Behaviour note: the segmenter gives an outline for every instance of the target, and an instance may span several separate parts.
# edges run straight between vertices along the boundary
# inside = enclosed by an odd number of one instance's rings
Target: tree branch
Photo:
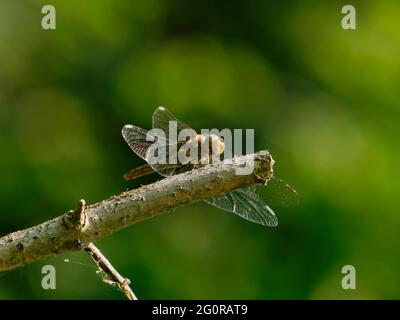
[[[130,300],[137,300],[137,298],[133,292],[130,287],[130,280],[121,276],[118,272],[94,244],[90,242],[84,250],[88,252],[100,270],[106,274],[107,278],[102,281],[108,284],[116,284],[126,296]]]
[[[208,165],[192,171],[166,178],[152,184],[119,194],[101,202],[85,207],[84,202],[80,202],[77,209],[40,224],[24,230],[14,232],[0,238],[0,271],[4,271],[19,267],[54,254],[58,254],[65,251],[82,250],[90,243],[126,227],[143,221],[180,206],[232,191],[239,188],[253,185],[260,182],[260,176],[268,180],[272,175],[273,160],[267,151],[261,151],[255,154],[235,158],[234,164],[216,164]],[[242,166],[250,161],[254,161],[254,170],[252,174],[246,175],[236,175],[235,168]]]

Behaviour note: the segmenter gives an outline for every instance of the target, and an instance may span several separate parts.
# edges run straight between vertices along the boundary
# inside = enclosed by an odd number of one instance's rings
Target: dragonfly
[[[159,129],[164,132],[168,132],[171,121],[176,123],[177,130],[188,130],[193,133],[183,142],[172,141],[165,137],[160,138],[153,135],[148,131],[140,127],[129,124],[122,127],[122,136],[135,154],[148,163],[133,169],[124,174],[124,180],[132,180],[157,172],[163,177],[167,177],[192,170],[204,164],[193,163],[193,161],[170,163],[161,163],[150,161],[150,157],[149,152],[153,143],[158,140],[166,146],[171,146],[173,143],[175,148],[164,148],[157,156],[164,156],[169,159],[170,152],[178,152],[184,143],[188,144],[193,143],[199,146],[207,142],[210,149],[209,155],[213,152],[221,156],[226,150],[223,139],[214,134],[206,135],[199,135],[189,126],[176,118],[173,114],[164,107],[158,107],[154,112],[152,118],[152,125],[153,129]],[[268,182],[260,186],[245,187],[237,189],[231,192],[205,199],[204,201],[209,204],[225,211],[231,212],[251,222],[265,226],[274,227],[278,225],[278,220],[276,215],[269,205],[285,207],[298,204],[298,194],[294,188],[281,179],[272,176],[268,178]],[[196,157],[205,157],[203,153]],[[268,204],[262,199],[267,198]]]

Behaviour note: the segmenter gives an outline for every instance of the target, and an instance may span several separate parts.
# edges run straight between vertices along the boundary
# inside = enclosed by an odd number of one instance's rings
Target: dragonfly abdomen
[[[123,175],[123,178],[128,181],[130,180],[134,180],[138,178],[152,174],[154,171],[150,165],[146,164],[132,169],[127,172]]]

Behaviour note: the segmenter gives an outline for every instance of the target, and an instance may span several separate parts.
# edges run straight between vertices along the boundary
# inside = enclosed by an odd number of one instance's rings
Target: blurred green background
[[[341,25],[343,1],[189,1],[180,0],[118,1],[28,1],[0,0],[0,196],[1,200],[0,235],[41,223],[73,208],[79,198],[95,203],[127,189],[156,180],[156,176],[129,183],[123,182],[122,175],[126,170],[143,163],[127,146],[120,133],[123,124],[130,123],[150,129],[152,112],[159,105],[165,105],[180,119],[197,128],[255,128],[256,150],[269,149],[276,161],[275,174],[293,184],[301,195],[300,205],[293,208],[276,208],[280,224],[277,228],[265,228],[201,203],[188,206],[128,228],[95,243],[123,275],[131,279],[135,293],[142,299],[279,299],[393,299],[400,298],[399,201],[400,179],[399,163],[400,39],[400,3],[396,1],[351,1],[357,11],[357,30],[342,30]],[[85,253],[76,252],[52,257],[0,275],[0,299],[124,299],[118,290],[104,284],[95,272],[95,266]],[[57,30],[46,31],[41,28],[41,7],[46,4],[54,4],[57,11]],[[41,267],[46,264],[55,265],[57,272],[57,290],[41,289]],[[341,268],[347,264],[354,265],[357,271],[357,290],[343,290]]]

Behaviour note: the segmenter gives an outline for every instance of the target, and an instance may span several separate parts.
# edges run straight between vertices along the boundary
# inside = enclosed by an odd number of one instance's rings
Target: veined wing
[[[161,106],[154,111],[152,118],[152,124],[153,128],[163,129],[162,130],[168,135],[170,122],[172,121],[176,122],[177,126],[178,135],[180,131],[185,129],[189,129],[193,130],[193,135],[195,135],[196,134],[194,130],[189,126],[185,123],[179,120],[169,111],[165,108],[165,107]]]
[[[270,207],[263,202],[257,195],[247,188],[241,188],[232,192],[219,196],[214,197],[204,200],[207,203],[229,212],[232,212],[249,221],[266,226],[276,227],[278,223],[277,217]]]
[[[146,160],[147,151],[150,146],[157,140],[157,137],[153,137],[149,134],[147,130],[141,128],[133,125],[127,124],[122,129],[122,135],[125,140],[130,147],[134,152],[136,154],[143,159]]]
[[[146,130],[136,126],[132,125],[125,125],[122,129],[122,135],[130,147],[136,154],[147,162],[149,162],[148,151],[150,146],[157,141],[165,147],[157,149],[158,154],[155,156],[166,159],[166,163],[151,163],[150,166],[157,172],[161,175],[166,177],[175,174],[177,171],[182,172],[183,169],[189,170],[190,168],[181,164],[177,163],[173,164],[168,163],[169,155],[169,144],[168,140],[158,136],[153,135],[152,133]],[[179,145],[174,149],[179,150]]]
[[[269,204],[273,207],[290,207],[298,205],[299,201],[299,195],[295,189],[283,180],[275,177],[272,177],[265,186],[257,186],[251,188],[258,196]]]

